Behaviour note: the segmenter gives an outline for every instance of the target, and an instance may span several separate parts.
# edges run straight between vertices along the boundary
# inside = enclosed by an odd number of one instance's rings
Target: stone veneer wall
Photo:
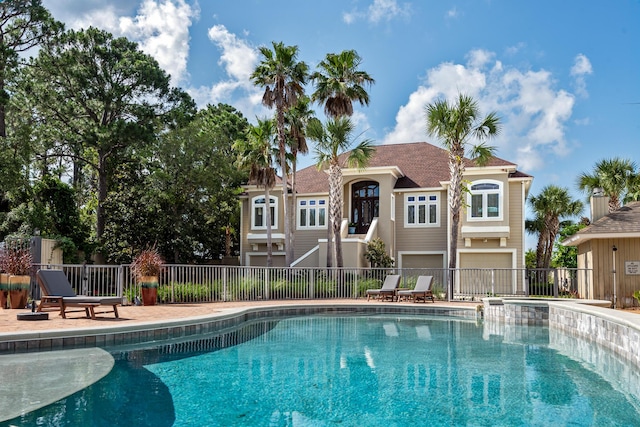
[[[604,307],[609,302],[597,301],[582,301],[578,300],[568,301],[551,300],[547,301],[535,300],[513,300],[497,298],[485,298],[484,303],[484,313],[486,322],[497,322],[516,325],[548,325],[551,334],[558,330],[596,344],[609,349],[614,353],[640,367],[640,315],[615,311]],[[561,334],[553,334],[557,337]]]
[[[640,327],[624,318],[616,318],[605,310],[616,313],[610,309],[604,309],[597,307],[574,307],[551,304],[549,319],[551,326],[566,333],[573,334],[611,350],[618,355],[640,367]],[[637,316],[640,322],[640,316],[635,313],[630,316]]]

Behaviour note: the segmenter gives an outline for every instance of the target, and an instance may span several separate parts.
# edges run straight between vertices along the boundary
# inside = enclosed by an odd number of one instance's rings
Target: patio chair
[[[396,296],[396,291],[399,285],[400,281],[400,275],[387,275],[381,289],[370,289],[366,291],[367,299],[368,300],[373,296],[381,300],[389,298],[393,301]]]
[[[433,294],[431,288],[433,281],[433,276],[418,276],[416,284],[413,290],[401,290],[397,292],[398,299],[405,297],[406,298],[411,298],[415,302],[416,302],[422,299],[425,303],[428,298],[435,302]]]
[[[41,289],[42,293],[41,300],[36,311],[40,312],[52,308],[59,309],[61,317],[66,318],[66,313],[82,311],[83,310],[69,310],[70,307],[79,307],[83,309],[87,318],[96,319],[96,313],[95,308],[102,306],[111,306],[113,310],[97,312],[100,314],[105,313],[114,313],[116,319],[119,317],[117,308],[122,302],[122,298],[118,297],[97,297],[76,295],[69,282],[65,273],[61,270],[38,270],[36,274],[37,281]]]

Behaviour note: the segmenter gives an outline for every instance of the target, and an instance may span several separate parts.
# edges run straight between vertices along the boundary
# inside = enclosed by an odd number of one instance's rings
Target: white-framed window
[[[297,213],[297,225],[298,229],[302,229],[327,228],[327,213],[328,203],[326,199],[299,198],[297,204],[298,204]]]
[[[252,214],[251,221],[252,229],[266,229],[266,200],[264,196],[257,196],[252,199]],[[278,220],[277,215],[278,209],[278,198],[271,196],[270,197],[271,225],[272,229],[277,229]]]
[[[468,205],[468,218],[470,221],[479,220],[501,220],[503,216],[503,182],[492,180],[484,180],[482,181],[475,181],[469,186]]]
[[[440,206],[439,200],[440,196],[436,193],[417,193],[413,194],[407,194],[405,197],[405,226],[412,227],[439,226]]]

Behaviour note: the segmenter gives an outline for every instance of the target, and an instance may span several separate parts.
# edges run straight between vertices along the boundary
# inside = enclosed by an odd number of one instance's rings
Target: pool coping
[[[413,314],[461,317],[476,320],[482,313],[474,306],[436,305],[399,305],[395,303],[371,303],[335,304],[331,303],[291,304],[286,305],[274,303],[268,305],[226,308],[211,314],[174,319],[167,319],[132,323],[124,325],[102,325],[93,327],[0,333],[0,354],[7,354],[89,347],[113,347],[149,343],[169,339],[181,338],[214,332],[236,326],[251,320],[265,317],[322,314],[356,313],[361,314]]]

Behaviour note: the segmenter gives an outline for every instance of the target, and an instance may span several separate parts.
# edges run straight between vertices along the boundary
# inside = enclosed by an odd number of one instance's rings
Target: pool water
[[[605,379],[597,367],[550,345],[549,330],[543,327],[510,327],[508,336],[489,333],[482,322],[440,317],[382,315],[378,316],[314,316],[259,321],[219,336],[201,337],[193,342],[164,344],[152,349],[112,352],[115,363],[110,373],[92,385],[52,404],[8,421],[3,425],[182,426],[411,426],[418,425],[441,426],[630,426],[640,424],[640,398],[625,388],[628,379],[609,370]],[[588,360],[603,360],[599,355],[589,355]],[[592,352],[607,352],[594,347]]]

